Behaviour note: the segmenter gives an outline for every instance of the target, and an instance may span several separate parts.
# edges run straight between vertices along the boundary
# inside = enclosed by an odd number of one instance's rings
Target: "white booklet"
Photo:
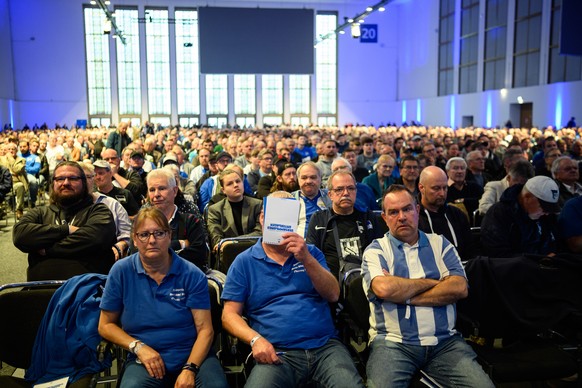
[[[298,227],[300,202],[294,198],[287,198],[265,197],[263,200],[264,219],[263,234],[263,241],[268,244],[279,245],[282,240],[281,234],[288,232],[296,232]]]
[[[69,378],[70,377],[66,377],[59,379],[44,383],[34,385],[34,388],[65,388],[67,385]]]

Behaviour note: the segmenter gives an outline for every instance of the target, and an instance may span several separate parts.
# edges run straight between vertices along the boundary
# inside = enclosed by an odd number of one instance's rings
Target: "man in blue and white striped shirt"
[[[466,277],[457,252],[452,244],[441,235],[427,234],[418,230],[419,207],[415,199],[403,185],[393,185],[384,193],[382,217],[391,231],[382,238],[374,240],[364,252],[363,261],[364,290],[370,302],[370,357],[367,365],[368,387],[408,387],[411,377],[421,368],[443,386],[490,387],[494,386],[476,361],[476,355],[454,328],[456,317],[455,301],[467,296],[468,290]]]

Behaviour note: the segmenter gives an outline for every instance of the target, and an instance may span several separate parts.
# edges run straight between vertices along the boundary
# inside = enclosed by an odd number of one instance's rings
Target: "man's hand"
[[[73,225],[69,225],[69,234],[71,234],[78,230],[80,228],[78,227]]]
[[[252,351],[254,359],[259,363],[264,364],[281,364],[281,361],[277,355],[275,350],[271,343],[263,337],[261,337],[253,344]]]
[[[137,353],[138,360],[143,364],[150,376],[158,379],[162,379],[166,373],[165,369],[165,365],[159,353],[147,345],[143,344]]]
[[[194,388],[195,386],[195,374],[191,371],[187,370],[183,370],[179,375],[177,379],[174,387],[177,388]]]
[[[283,239],[280,244],[285,246],[286,251],[294,255],[297,260],[302,263],[309,258],[312,257],[308,250],[307,245],[304,238],[296,233],[288,232],[282,234]]]

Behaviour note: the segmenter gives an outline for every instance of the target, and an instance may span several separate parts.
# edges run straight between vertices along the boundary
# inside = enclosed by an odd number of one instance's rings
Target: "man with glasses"
[[[418,188],[418,181],[420,173],[420,165],[416,157],[411,155],[407,155],[401,158],[400,167],[400,179],[397,180],[396,183],[404,185],[411,193],[413,196],[417,197],[419,193]]]
[[[14,245],[23,252],[28,253],[27,281],[40,280],[68,279],[76,275],[87,273],[98,273],[107,274],[114,262],[114,255],[111,248],[116,242],[116,228],[112,214],[106,206],[100,203],[94,204],[83,169],[75,162],[66,161],[59,164],[55,169],[50,191],[50,205],[38,207],[27,212],[14,227],[13,234]]]
[[[363,251],[374,239],[382,236],[383,232],[378,220],[373,211],[360,211],[355,208],[357,187],[355,178],[349,171],[341,169],[332,173],[327,183],[328,195],[332,203],[331,209],[326,209],[316,212],[311,218],[309,225],[306,239],[308,243],[313,244],[323,252],[328,266],[333,275],[337,278],[343,273],[342,263],[360,264]]]
[[[499,202],[493,205],[487,212],[481,224],[481,239],[486,255],[493,257],[511,257],[526,254],[538,254],[547,255],[556,252],[557,220],[556,215],[560,212],[559,199],[560,195],[559,188],[555,181],[548,177],[542,176],[537,176],[530,179],[525,184],[517,184],[510,187],[504,192]]]
[[[560,192],[559,205],[562,207],[568,200],[582,195],[582,185],[578,183],[579,177],[579,168],[578,163],[569,157],[564,156],[556,159],[553,163],[551,169],[552,175],[554,179],[558,184]]]
[[[419,207],[408,189],[401,185],[392,185],[384,195],[382,217],[391,231],[383,237],[376,240],[365,250],[363,257],[363,286],[370,303],[370,355],[366,367],[368,388],[391,387],[408,387],[413,375],[421,369],[428,373],[440,386],[493,387],[492,383],[476,360],[476,355],[471,348],[455,330],[455,301],[466,297],[468,293],[467,279],[458,254],[449,241],[437,234],[426,234],[418,230]]]
[[[114,180],[114,185],[127,190],[130,191],[137,203],[141,204],[145,198],[147,186],[142,178],[138,173],[124,169],[125,168],[120,167],[121,160],[117,153],[114,149],[108,148],[102,151],[102,159],[110,163],[112,175]]]
[[[274,181],[275,175],[273,172],[273,167],[274,155],[272,151],[268,149],[263,149],[257,154],[259,168],[255,171],[251,171],[247,176],[247,179],[252,190],[256,193],[258,189],[258,185],[260,180],[265,176],[271,176]]]

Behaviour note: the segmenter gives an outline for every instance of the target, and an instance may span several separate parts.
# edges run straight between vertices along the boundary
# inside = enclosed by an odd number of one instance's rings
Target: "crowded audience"
[[[363,287],[372,311],[368,386],[380,386],[391,378],[407,381],[420,369],[431,369],[446,386],[451,376],[427,361],[411,363],[405,372],[389,361],[395,357],[410,357],[407,349],[420,341],[420,349],[446,344],[455,350],[450,355],[434,353],[433,360],[457,357],[468,386],[491,386],[466,343],[455,332],[454,314],[444,313],[441,307],[454,311],[456,302],[468,294],[463,264],[481,255],[500,259],[528,255],[570,255],[582,260],[581,201],[582,128],[454,128],[411,125],[374,127],[364,125],[254,128],[164,127],[146,122],[141,128],[122,121],[114,127],[104,127],[6,130],[0,133],[0,169],[9,192],[0,195],[17,220],[13,230],[14,246],[28,254],[27,280],[67,279],[90,271],[110,275],[103,298],[99,331],[105,338],[131,352],[124,379],[140,384],[152,380],[195,382],[212,379],[225,383],[211,345],[213,332],[203,275],[213,273],[224,238],[262,235],[264,220],[263,198],[276,197],[299,201],[298,225],[294,232],[283,234],[282,245],[266,244],[262,239],[238,256],[230,268],[223,268],[223,327],[232,337],[249,346],[256,365],[248,377],[248,386],[299,384],[325,378],[329,386],[364,386],[345,346],[336,336],[336,317],[328,307],[342,301],[340,286],[346,267],[363,268]],[[194,294],[179,306],[148,295],[148,311],[138,311],[131,304],[138,294],[124,285],[129,284],[149,290],[164,288],[167,281]],[[405,331],[395,334],[387,329],[407,324],[403,315],[427,310],[439,317],[437,323],[416,322],[418,334]],[[325,358],[329,369],[304,367],[305,351]],[[165,342],[153,335],[139,317],[154,317],[152,324],[168,335]],[[437,269],[420,282],[415,271],[426,264]],[[170,335],[173,322],[196,333]],[[177,314],[170,323],[157,319],[160,312]],[[448,295],[445,303],[434,301],[444,293]],[[408,249],[421,245],[415,254]],[[386,256],[394,261],[384,266]],[[178,345],[179,352],[168,351]]]

